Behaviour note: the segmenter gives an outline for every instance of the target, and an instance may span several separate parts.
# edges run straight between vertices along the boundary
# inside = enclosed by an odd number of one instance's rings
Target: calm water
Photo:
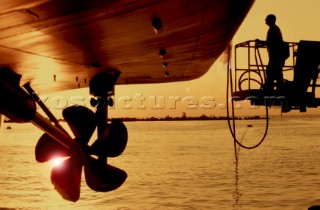
[[[269,210],[290,209],[294,210],[305,209],[312,205],[320,204],[320,118],[309,119],[290,118],[286,119],[271,119],[270,131],[265,142],[258,148],[250,151],[241,149],[238,164],[235,163],[233,143],[227,127],[226,121],[195,121],[173,122],[134,122],[126,123],[129,133],[129,140],[126,151],[119,157],[112,159],[110,163],[127,171],[129,177],[122,187],[110,193],[100,193],[90,190],[83,181],[80,200],[76,203],[72,203],[62,200],[58,194],[54,191],[50,181],[50,171],[52,167],[50,163],[41,164],[36,162],[34,158],[34,145],[42,133],[30,124],[11,124],[12,130],[3,130],[3,138],[0,144],[0,209],[105,209],[109,210],[154,209],[210,209],[253,210],[260,209]],[[246,132],[243,142],[247,144],[253,144],[262,136],[264,129],[264,121],[239,121],[239,139]],[[252,124],[251,129],[246,126]]]

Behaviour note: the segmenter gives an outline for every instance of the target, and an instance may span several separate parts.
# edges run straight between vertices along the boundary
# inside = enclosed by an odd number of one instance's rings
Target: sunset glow
[[[53,167],[61,167],[63,164],[63,160],[64,162],[65,158],[55,158],[50,161],[50,162]]]

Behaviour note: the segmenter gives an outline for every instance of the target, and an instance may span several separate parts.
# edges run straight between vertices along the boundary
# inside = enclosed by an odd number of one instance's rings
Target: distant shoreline
[[[180,121],[205,120],[228,120],[228,118],[226,117],[213,117],[201,116],[199,117],[172,117],[158,118],[154,117],[146,118],[120,118],[121,120],[125,122],[138,121]],[[237,117],[234,119],[239,120],[253,120],[266,119],[258,116],[253,116],[255,117]]]
[[[143,118],[126,117],[120,118],[109,118],[108,121],[110,121],[113,119],[120,119],[124,122],[145,121],[190,121],[195,120],[193,121],[205,120],[209,121],[210,120],[228,120],[228,116],[213,116],[215,117],[203,115],[202,116],[194,117],[188,117],[184,116],[180,117],[171,117],[169,116],[162,118],[155,117]],[[314,115],[303,114],[299,115],[286,115],[282,117],[285,119],[295,118],[299,116],[299,118],[320,118],[320,115]],[[245,116],[240,116],[235,118],[237,120],[257,120],[266,119],[266,117],[254,116],[249,116],[251,117]],[[280,116],[276,115],[270,115],[269,118],[270,120],[270,117],[275,118],[281,118]],[[8,119],[3,122],[7,123],[16,123],[13,121]],[[63,119],[58,119],[59,122],[65,122],[65,120]]]
[[[108,120],[116,119],[120,119],[124,122],[143,121],[183,121],[202,120],[227,120],[229,119],[225,116],[215,117],[210,117],[203,115],[199,117],[170,117],[168,116],[164,118],[158,118],[154,117],[146,118],[132,118],[128,117],[122,118],[109,118]],[[239,120],[253,120],[266,119],[265,117],[255,116],[251,117],[237,117],[234,119]],[[15,123],[14,121],[10,120],[6,120],[3,122],[8,123]],[[66,122],[64,121],[66,120],[62,119],[57,120],[60,122]]]

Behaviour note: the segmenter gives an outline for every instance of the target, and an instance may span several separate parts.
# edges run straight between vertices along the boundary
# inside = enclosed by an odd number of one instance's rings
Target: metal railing
[[[268,61],[268,56],[267,47],[259,45],[257,45],[255,40],[249,40],[235,45],[235,60],[234,85],[235,91],[249,90],[254,89],[261,89],[266,79],[266,69]],[[287,59],[283,69],[284,72],[291,71],[293,72],[296,60],[295,53],[297,50],[298,43],[294,42],[288,42],[290,50],[290,57]],[[245,87],[243,87],[243,83],[247,83]],[[242,53],[244,49],[245,53]]]

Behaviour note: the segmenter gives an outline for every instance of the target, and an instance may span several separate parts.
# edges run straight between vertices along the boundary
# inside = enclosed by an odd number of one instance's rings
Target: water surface
[[[87,187],[83,179],[81,190],[81,198],[76,204],[63,200],[55,191],[50,181],[50,171],[52,167],[50,163],[41,164],[36,162],[34,158],[34,147],[42,132],[30,124],[10,124],[11,130],[4,129],[3,138],[0,143],[0,209],[106,209],[110,210],[153,209],[239,209],[254,210],[258,209],[271,210],[288,209],[293,210],[306,209],[312,205],[320,204],[320,171],[319,166],[320,158],[319,154],[320,146],[320,118],[286,118],[282,119],[272,118],[267,138],[261,146],[253,150],[240,149],[238,165],[235,161],[233,141],[229,132],[226,121],[130,122],[126,123],[129,133],[129,141],[125,152],[119,157],[110,159],[111,164],[125,170],[128,174],[128,178],[122,187],[112,192],[106,193],[94,192]],[[238,138],[242,139],[242,134],[246,133],[242,141],[248,145],[252,145],[263,136],[265,122],[260,120],[238,122]],[[248,128],[249,123],[254,126]]]

